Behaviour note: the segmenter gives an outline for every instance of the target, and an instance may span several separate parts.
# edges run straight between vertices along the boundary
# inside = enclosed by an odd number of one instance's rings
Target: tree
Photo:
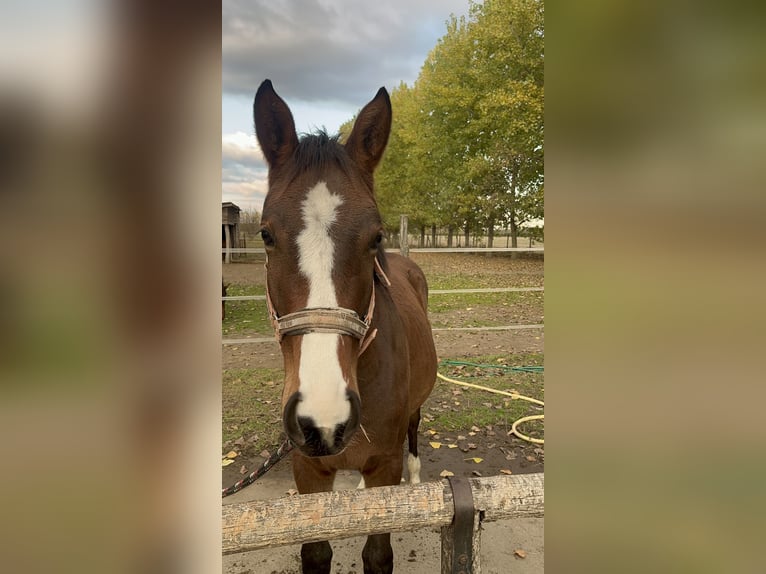
[[[462,227],[468,240],[468,229],[487,228],[491,240],[495,226],[501,225],[510,228],[513,245],[517,245],[518,227],[527,221],[544,217],[544,9],[542,0],[485,0],[483,4],[471,2],[468,18],[450,18],[446,33],[429,54],[414,85],[400,84],[391,94],[394,118],[388,149],[376,176],[379,205],[387,226],[398,226],[399,213],[408,213],[412,226],[420,228],[422,237],[427,226]],[[350,130],[351,121],[340,128]]]

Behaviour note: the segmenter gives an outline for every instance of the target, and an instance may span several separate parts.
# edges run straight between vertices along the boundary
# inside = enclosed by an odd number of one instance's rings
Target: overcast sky
[[[266,190],[266,167],[253,133],[252,104],[255,91],[264,79],[271,79],[276,91],[290,105],[299,133],[324,128],[333,134],[384,86],[390,91],[402,81],[412,86],[428,53],[446,31],[446,22],[451,15],[467,15],[469,0],[223,0],[223,78],[222,121],[223,201],[232,201],[244,209],[261,209]]]

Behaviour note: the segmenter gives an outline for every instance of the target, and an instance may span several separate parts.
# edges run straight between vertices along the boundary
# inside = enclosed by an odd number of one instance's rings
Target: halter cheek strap
[[[283,337],[288,336],[319,332],[352,336],[360,341],[359,356],[367,349],[377,334],[377,329],[370,330],[375,306],[375,282],[373,282],[369,305],[363,319],[355,311],[339,307],[310,307],[280,317],[275,310],[268,289],[268,281],[266,281],[266,300],[270,320],[274,329],[277,342],[281,343]],[[375,262],[375,271],[380,280],[387,286],[391,284],[376,257]]]

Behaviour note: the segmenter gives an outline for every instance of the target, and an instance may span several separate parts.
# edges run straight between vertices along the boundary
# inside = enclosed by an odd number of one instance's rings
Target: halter
[[[276,313],[269,292],[267,279],[266,284],[266,300],[270,319],[275,332],[276,341],[281,344],[283,337],[288,336],[319,332],[352,336],[360,341],[359,356],[365,351],[376,336],[377,329],[370,330],[375,306],[375,282],[373,282],[369,305],[364,317],[360,318],[356,311],[340,307],[308,307],[281,317]],[[375,273],[386,286],[391,285],[376,256],[375,261]]]

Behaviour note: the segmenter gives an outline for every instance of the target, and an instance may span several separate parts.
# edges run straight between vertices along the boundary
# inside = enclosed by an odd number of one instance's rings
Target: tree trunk
[[[518,168],[515,167],[511,175],[511,193],[512,191],[510,210],[510,227],[512,248],[518,247],[517,242],[517,235],[518,233],[516,213],[516,187],[518,175]]]
[[[409,256],[408,226],[408,216],[404,214],[400,216],[400,227],[399,240],[400,252],[402,256],[407,257]]]
[[[452,249],[453,245],[453,226],[450,224],[448,226],[447,247]]]
[[[518,229],[515,220],[515,213],[512,213],[512,216],[510,224],[511,236],[511,247],[515,248],[518,247],[517,241],[518,233]]]
[[[465,247],[469,247],[469,230],[470,226],[469,223],[465,223],[464,229]]]
[[[431,228],[432,246],[433,247],[437,247],[437,242],[436,244],[437,239],[436,230],[436,225],[432,224]]]
[[[489,220],[488,231],[488,241],[487,245],[488,249],[493,247],[494,237],[494,220],[493,218]]]
[[[421,230],[419,247],[423,248],[425,245],[425,225],[421,225],[420,230],[420,232]]]

